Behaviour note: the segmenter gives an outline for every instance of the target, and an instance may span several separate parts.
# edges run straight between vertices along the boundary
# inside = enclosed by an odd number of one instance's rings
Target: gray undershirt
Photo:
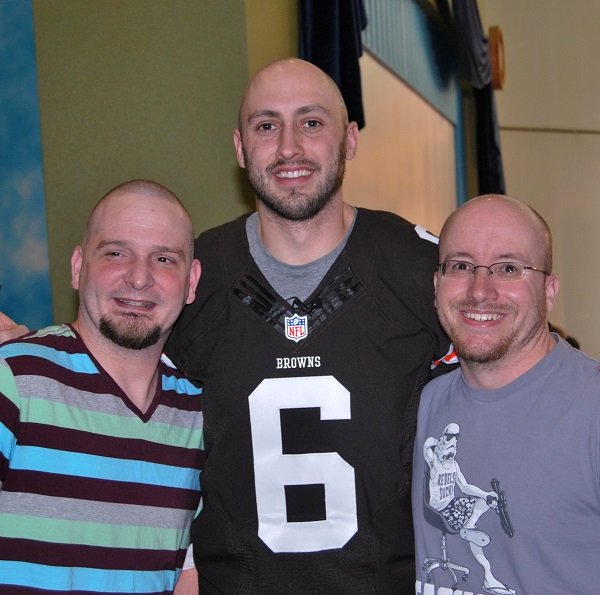
[[[295,297],[304,302],[315,290],[327,272],[344,248],[356,220],[356,209],[354,209],[354,218],[344,238],[333,250],[324,256],[312,262],[302,265],[289,265],[274,258],[266,249],[260,237],[258,230],[259,214],[254,212],[246,221],[246,231],[251,255],[264,276],[279,295],[291,303]]]

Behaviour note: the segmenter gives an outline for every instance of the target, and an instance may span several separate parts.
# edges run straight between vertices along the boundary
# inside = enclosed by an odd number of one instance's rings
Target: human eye
[[[184,255],[177,250],[169,250],[164,252],[163,251],[155,253],[153,256],[154,261],[161,265],[170,266],[176,266],[184,260]]]
[[[96,257],[112,260],[123,257],[127,254],[128,250],[124,242],[111,240],[102,240],[95,245],[93,249]]]
[[[501,277],[506,278],[519,278],[522,274],[524,270],[523,266],[521,264],[513,262],[503,262],[499,263],[496,263],[493,268],[493,273]]]
[[[303,127],[306,128],[311,129],[315,129],[321,127],[322,125],[320,121],[316,119],[309,119],[304,122]]]
[[[451,274],[463,274],[470,273],[472,270],[473,264],[463,261],[448,261],[449,266]]]
[[[442,275],[448,277],[464,277],[469,276],[472,272],[473,264],[463,261],[452,260],[448,260],[443,263],[442,271]]]
[[[272,122],[264,122],[257,125],[257,130],[260,132],[267,133],[272,131],[275,130],[275,124]]]

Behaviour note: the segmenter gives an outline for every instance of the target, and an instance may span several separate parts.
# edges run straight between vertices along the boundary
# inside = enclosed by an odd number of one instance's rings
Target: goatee
[[[346,144],[344,140],[339,147],[337,159],[332,165],[331,169],[327,171],[312,193],[306,193],[299,189],[293,188],[278,194],[269,187],[268,180],[272,177],[274,169],[284,166],[300,167],[305,166],[317,173],[323,170],[319,163],[309,159],[299,159],[286,162],[281,160],[268,166],[263,174],[249,159],[248,155],[244,152],[248,180],[257,197],[267,208],[280,217],[289,221],[301,222],[310,220],[317,216],[332,200],[341,187],[345,172],[345,164]]]
[[[112,342],[117,345],[124,348],[134,350],[141,350],[154,345],[160,340],[161,332],[160,326],[156,325],[148,329],[142,327],[142,325],[129,324],[124,328],[120,328],[112,321],[103,316],[100,321],[99,329],[102,334]],[[132,318],[137,320],[137,316]]]

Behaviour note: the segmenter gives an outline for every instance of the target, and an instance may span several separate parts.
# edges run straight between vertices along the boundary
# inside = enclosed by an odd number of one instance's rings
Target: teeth
[[[499,314],[486,314],[468,313],[464,313],[465,317],[472,319],[476,321],[489,321],[502,319],[503,315]]]
[[[284,171],[276,173],[276,177],[281,178],[295,178],[309,176],[312,172],[309,170],[296,170],[294,171]]]
[[[122,299],[119,299],[119,301],[128,305],[135,307],[143,307],[148,308],[152,307],[153,304],[150,302],[135,301]]]

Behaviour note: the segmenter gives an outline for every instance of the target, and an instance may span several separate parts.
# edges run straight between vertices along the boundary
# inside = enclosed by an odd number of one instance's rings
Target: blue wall
[[[52,324],[52,312],[45,203],[35,57],[32,4],[30,0],[0,0],[0,286],[0,310],[32,329]]]

